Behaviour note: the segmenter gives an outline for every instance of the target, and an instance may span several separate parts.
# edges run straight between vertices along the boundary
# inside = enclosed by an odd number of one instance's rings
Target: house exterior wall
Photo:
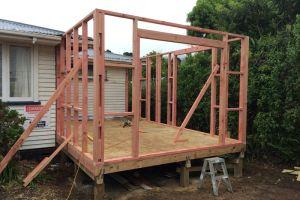
[[[43,106],[46,103],[52,94],[55,89],[55,51],[54,47],[40,46],[38,50],[38,98]],[[105,112],[125,112],[125,77],[126,73],[125,69],[119,68],[107,68],[106,72],[105,91]],[[41,130],[35,129],[29,137],[22,146],[21,150],[29,149],[46,148],[55,146],[55,125],[56,121],[55,114],[55,105],[52,105],[50,112],[50,128]],[[88,111],[89,119],[93,118],[93,102],[94,97],[93,86],[93,80],[94,79],[90,78],[88,84]],[[81,104],[82,97],[81,93],[82,85],[80,80],[79,85],[79,103]],[[24,106],[14,106],[15,109],[24,109]]]
[[[38,63],[34,65],[37,71],[34,75],[34,83],[37,84],[37,87],[34,87],[37,94],[36,100],[41,102],[41,106],[45,104],[55,89],[55,48],[52,46],[35,46],[34,60]],[[29,149],[46,148],[55,146],[55,103],[51,108],[49,112],[50,118],[49,128],[38,128],[34,129],[30,136],[25,141],[21,148],[22,150]],[[16,106],[9,106],[13,109],[15,109],[21,113],[24,111],[25,107],[24,105],[20,105]]]
[[[33,97],[35,102],[40,102],[41,106],[45,104],[51,96],[55,90],[56,81],[55,72],[56,67],[55,64],[55,47],[53,46],[39,45],[37,44],[33,46],[33,65],[34,71],[32,80],[34,84]],[[109,67],[106,69],[105,94],[105,112],[125,112],[125,83],[126,69]],[[35,128],[31,134],[22,145],[21,150],[44,148],[55,147],[55,133],[56,115],[55,104],[52,105],[48,115],[50,119],[49,127],[39,128]],[[88,115],[91,120],[93,117],[93,101],[94,97],[93,86],[93,79],[89,77],[88,88]],[[26,105],[11,105],[10,108],[16,110],[21,113],[24,113]],[[80,80],[79,85],[79,102],[81,106],[82,95],[82,85]]]
[[[105,91],[105,104],[104,106],[105,112],[125,112],[125,83],[126,69],[108,67],[106,70],[106,77],[104,89]],[[93,104],[94,100],[93,83],[93,79],[89,77],[88,86],[88,113],[89,119],[93,119]],[[80,80],[79,85],[79,103],[81,106],[82,100],[82,94],[81,90],[82,90],[82,83]]]
[[[105,112],[125,112],[125,85],[126,69],[114,68],[108,68],[107,71],[107,79],[105,82],[105,89],[104,87],[105,93]]]

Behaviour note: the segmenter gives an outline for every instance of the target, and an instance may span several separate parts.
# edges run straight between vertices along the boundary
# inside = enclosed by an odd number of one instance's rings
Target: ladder
[[[200,189],[202,186],[206,175],[210,175],[213,189],[213,192],[215,196],[218,196],[218,190],[219,186],[222,181],[224,182],[229,192],[233,192],[231,184],[229,178],[227,170],[224,159],[219,157],[211,157],[213,158],[208,158],[204,159],[204,163],[202,169],[198,188]],[[217,171],[215,167],[217,167],[220,166],[222,171],[222,175],[217,175]],[[218,184],[217,186],[217,182],[218,180]],[[206,170],[209,169],[209,171]]]

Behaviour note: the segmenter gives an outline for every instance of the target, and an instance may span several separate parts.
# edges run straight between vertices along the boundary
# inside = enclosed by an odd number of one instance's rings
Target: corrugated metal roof
[[[43,27],[36,26],[18,22],[6,20],[4,19],[0,19],[0,30],[3,30],[17,32],[34,34],[38,34],[50,36],[61,36],[64,32],[56,30]]]
[[[28,24],[2,19],[0,19],[0,30],[10,31],[18,33],[38,34],[42,35],[51,36],[62,36],[64,32],[56,30],[43,27],[36,26]],[[132,57],[114,53],[106,51],[105,54],[105,60],[117,61],[126,62],[130,62],[132,61]],[[94,55],[93,51],[94,50],[90,49],[88,51],[89,57],[93,57]]]
[[[132,57],[130,56],[126,56],[121,54],[117,54],[107,51],[105,51],[105,60],[115,61],[126,62],[130,62],[132,61]],[[93,57],[94,56],[93,49],[88,49],[88,53],[89,57]],[[81,51],[80,54],[82,53]]]

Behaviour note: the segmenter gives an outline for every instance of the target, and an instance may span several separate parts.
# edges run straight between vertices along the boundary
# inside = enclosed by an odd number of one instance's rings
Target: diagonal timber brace
[[[23,181],[24,184],[22,185],[25,187],[45,168],[58,153],[65,147],[72,138],[73,134],[72,132],[69,137],[62,143],[60,145],[49,157],[45,157],[35,168]]]
[[[215,65],[214,69],[211,73],[207,80],[202,88],[193,104],[185,118],[177,132],[177,133],[174,139],[174,142],[178,142],[183,140],[179,140],[180,135],[181,135],[183,130],[186,126],[190,119],[200,102],[204,95],[206,91],[210,85],[212,81],[214,76],[215,76],[219,69],[219,65]]]
[[[81,67],[81,58],[80,60],[79,58],[74,67],[66,76],[65,78],[59,85],[45,105],[44,105],[42,109],[37,115],[28,127],[21,135],[0,163],[0,175],[2,172],[6,167],[8,163],[19,149],[24,142],[29,136],[36,125],[46,113],[47,113],[51,106],[58,98],[64,90],[65,87],[69,84],[71,80]]]

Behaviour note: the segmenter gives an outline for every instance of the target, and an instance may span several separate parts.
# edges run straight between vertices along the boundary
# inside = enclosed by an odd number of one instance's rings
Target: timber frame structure
[[[60,45],[57,49],[56,61],[57,69],[57,89],[42,110],[0,164],[0,173],[28,136],[39,120],[47,111],[52,104],[56,102],[57,111],[56,138],[57,142],[68,156],[72,159],[93,179],[99,184],[103,182],[103,175],[115,172],[189,160],[232,153],[245,152],[246,141],[247,95],[248,63],[249,37],[241,35],[168,22],[103,10],[96,9],[80,21],[64,34]],[[105,66],[114,64],[106,63],[104,56],[105,48],[105,16],[110,16],[132,20],[133,42],[132,46],[133,56],[132,65],[115,65],[132,71],[132,110],[124,112],[105,112],[104,103],[104,94]],[[177,70],[178,66],[177,55],[211,50],[211,73],[181,125],[177,125]],[[130,129],[129,145],[130,153],[123,156],[106,156],[106,140],[108,136],[104,127],[106,122],[105,116],[128,116],[132,118],[132,125]],[[140,57],[140,39],[147,39],[194,45],[190,48],[163,53],[156,55],[155,100],[155,120],[151,121],[151,56]],[[185,128],[205,93],[211,87],[211,100],[210,133],[199,132]],[[145,134],[141,127],[146,123],[149,131],[153,125],[159,127],[155,131],[163,130],[171,134],[170,148],[162,150],[158,149],[147,151],[142,149],[141,137]],[[222,39],[210,39],[142,29],[137,26],[139,22],[154,24],[194,31],[211,35],[221,36]],[[92,124],[88,125],[88,97],[87,93],[88,83],[88,49],[91,43],[94,53],[93,62],[94,110]],[[167,56],[167,124],[161,123],[161,78],[162,56]],[[239,106],[235,108],[228,108],[228,80],[230,75],[239,75]],[[231,42],[240,42],[240,71],[230,71],[229,64],[229,47]],[[239,112],[238,123],[238,138],[229,138],[227,132],[228,114],[231,110]],[[78,82],[78,73],[82,69],[82,105],[79,105]],[[202,135],[199,144],[188,145],[193,135]],[[88,37],[88,21],[93,23],[93,37]],[[151,140],[150,149],[167,138],[156,139]],[[147,92],[144,98],[142,94],[142,81]],[[145,106],[145,117],[141,116],[141,106]],[[146,68],[146,78],[142,74],[142,67]],[[200,144],[203,140],[212,141],[201,145]],[[190,135],[190,140],[183,137]],[[162,132],[161,137],[168,135]],[[88,131],[91,126],[93,131]],[[217,92],[219,99],[217,103]],[[216,90],[219,84],[219,91]],[[81,48],[82,54],[79,53]]]

